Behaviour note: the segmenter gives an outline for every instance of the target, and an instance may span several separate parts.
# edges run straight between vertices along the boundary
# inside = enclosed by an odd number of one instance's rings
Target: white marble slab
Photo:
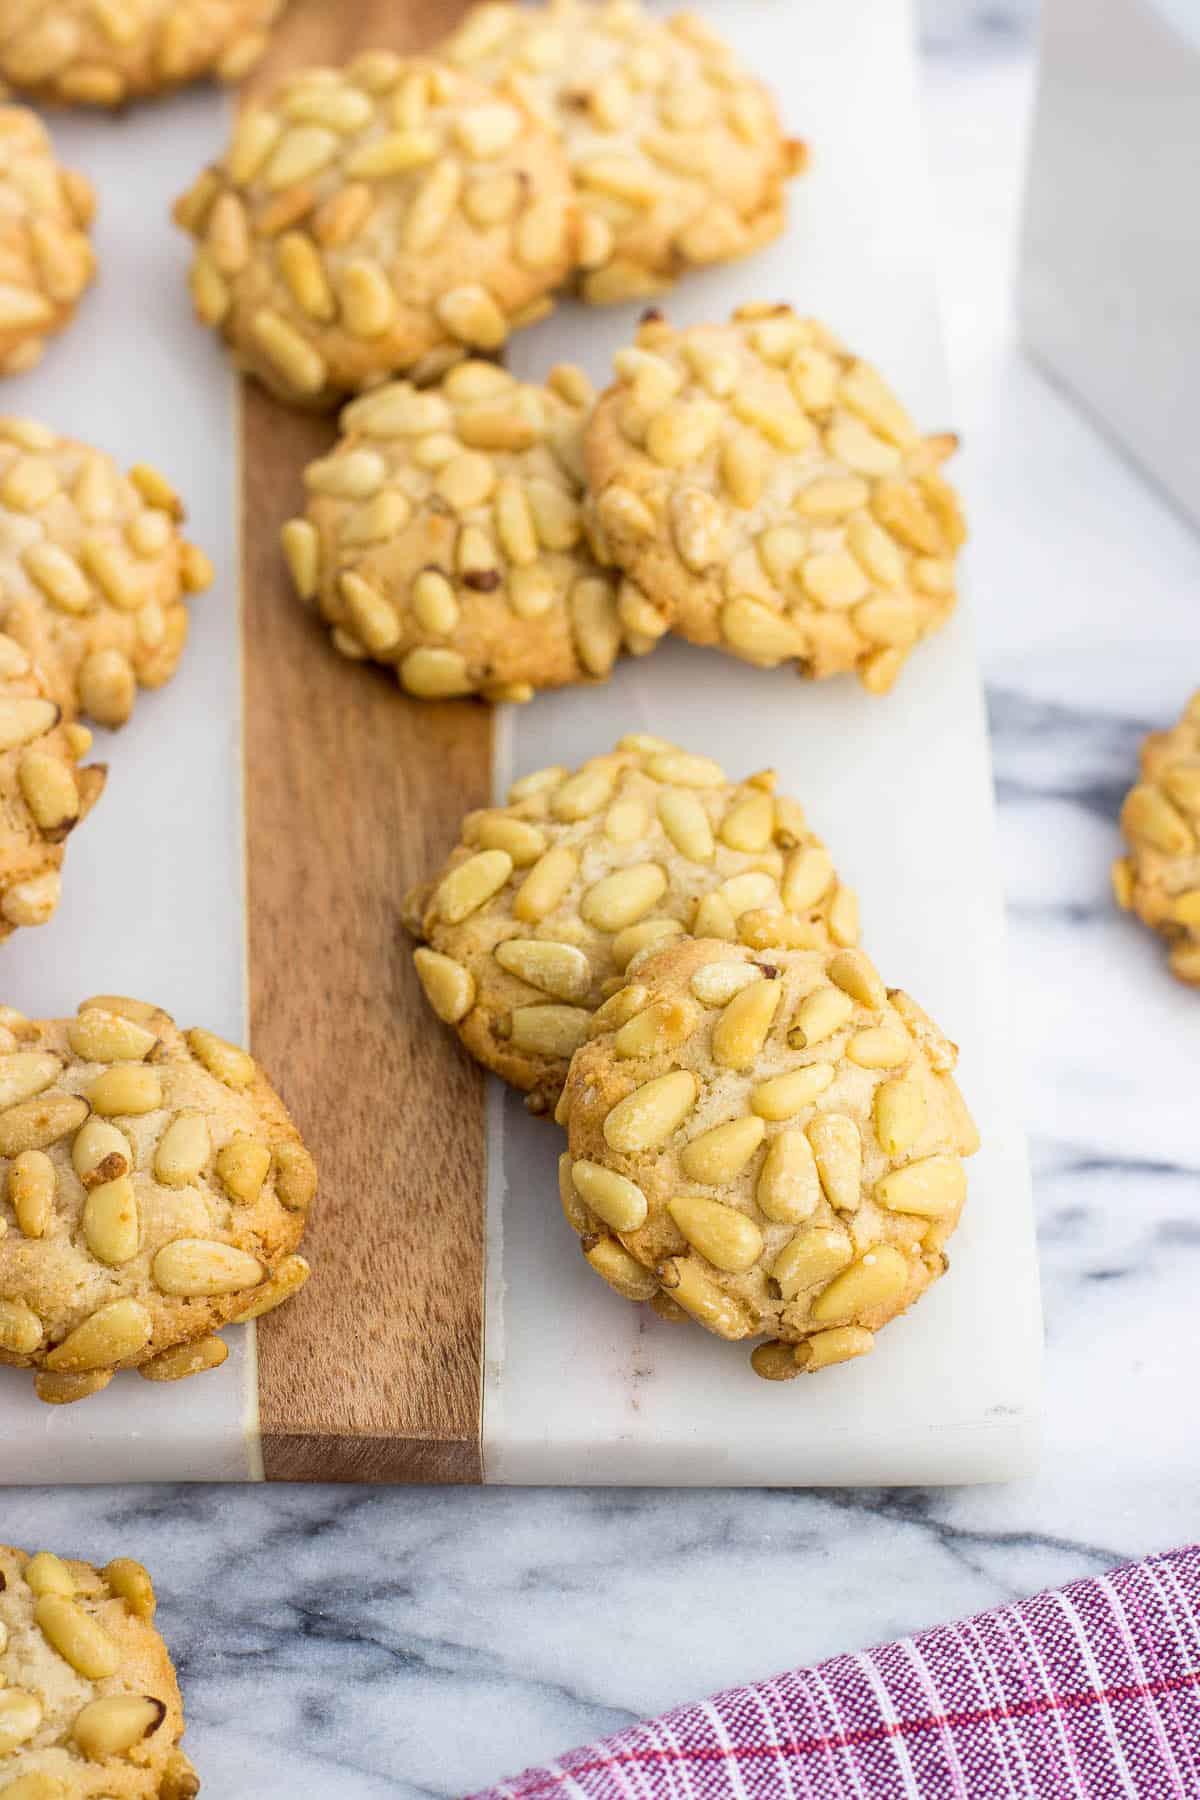
[[[140,108],[116,118],[56,113],[48,121],[62,160],[88,174],[101,194],[95,237],[101,272],[75,323],[29,375],[4,383],[0,404],[107,450],[124,466],[147,459],[169,475],[188,505],[188,530],[214,561],[215,585],[193,603],[190,642],[178,675],[164,692],[140,694],[132,721],[119,733],[97,731],[94,759],[109,763],[109,782],[101,803],[68,845],[62,904],[46,928],[16,933],[0,950],[2,1001],[38,1017],[72,1011],[89,993],[124,992],[156,1001],[187,1025],[200,1023],[242,1042],[246,1029],[241,783],[241,704],[235,389],[227,360],[192,320],[185,289],[185,241],[168,223],[169,206],[223,139],[228,101],[213,91],[196,90],[164,108]],[[185,1408],[130,1373],[81,1408],[47,1408],[34,1399],[30,1378],[0,1370],[0,1481],[94,1481],[120,1479],[243,1478],[255,1471],[256,1451],[245,1433],[256,1396],[252,1327],[228,1331],[231,1353],[223,1369],[194,1384]]]
[[[817,686],[675,642],[620,668],[604,687],[548,695],[508,713],[498,747],[498,785],[547,762],[574,765],[631,730],[649,730],[716,756],[741,776],[767,764],[779,770],[781,791],[797,794],[862,900],[865,941],[890,984],[909,988],[962,1046],[961,1079],[985,1143],[970,1167],[970,1202],[951,1250],[952,1272],[908,1317],[886,1330],[871,1357],[780,1390],[752,1375],[746,1352],[631,1307],[597,1281],[558,1215],[554,1174],[561,1138],[497,1086],[492,1094],[484,1418],[486,1479],[493,1482],[892,1483],[1005,1479],[1029,1466],[1035,1442],[1040,1329],[1028,1177],[1008,1054],[1005,947],[985,731],[970,611],[964,605],[949,629],[915,654],[893,694],[880,702],[847,679]],[[849,0],[800,13],[780,0],[747,7],[714,0],[705,11],[757,68],[789,71],[781,93],[789,122],[818,145],[812,176],[795,188],[789,234],[752,261],[691,278],[663,303],[672,319],[720,319],[746,298],[784,298],[832,322],[852,346],[879,362],[919,419],[932,429],[952,424],[937,317],[929,211],[905,10],[888,0]],[[601,384],[636,323],[636,307],[584,313],[567,307],[513,345],[517,372],[536,376],[557,360],[580,360]]]

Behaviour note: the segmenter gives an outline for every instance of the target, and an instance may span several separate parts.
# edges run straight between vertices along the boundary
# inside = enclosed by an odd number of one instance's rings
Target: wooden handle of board
[[[248,931],[252,1049],[277,1082],[321,1165],[321,1192],[305,1247],[315,1272],[300,1296],[258,1325],[261,1448],[268,1479],[439,1483],[479,1481],[484,1209],[484,1099],[481,1073],[428,1013],[399,919],[402,896],[454,843],[462,813],[490,799],[492,716],[479,704],[412,702],[386,671],[344,661],[293,596],[278,545],[279,526],[302,504],[301,471],[333,439],[334,423],[293,413],[248,382],[241,393],[243,627]],[[289,68],[341,62],[360,49],[427,49],[467,10],[458,0],[292,0],[252,88],[261,91]]]

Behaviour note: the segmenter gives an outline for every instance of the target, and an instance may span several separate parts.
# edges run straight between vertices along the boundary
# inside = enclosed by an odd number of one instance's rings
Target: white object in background
[[[1039,83],[1028,181],[1019,298],[1022,335],[1029,350],[1071,389],[1178,505],[1200,522],[1200,298],[1200,0],[1071,0],[1044,0]]]
[[[865,940],[886,981],[908,988],[962,1046],[961,1081],[985,1142],[969,1167],[970,1199],[950,1251],[952,1271],[915,1309],[882,1332],[872,1356],[781,1388],[752,1374],[749,1343],[729,1345],[691,1325],[670,1324],[614,1295],[588,1267],[558,1208],[556,1175],[561,1133],[524,1113],[519,1096],[492,1083],[488,1156],[488,1266],[483,1427],[485,1480],[499,1483],[717,1485],[917,1484],[1003,1480],[1028,1468],[1036,1441],[1041,1333],[1028,1167],[1012,1082],[1019,1060],[1009,1047],[1003,914],[982,693],[968,608],[914,655],[888,698],[868,696],[852,678],[804,684],[787,668],[769,672],[677,642],[619,666],[608,684],[547,695],[507,712],[507,738],[497,735],[497,787],[543,763],[574,764],[611,746],[624,731],[650,731],[717,755],[735,777],[774,765],[782,791],[798,796],[862,900]],[[788,234],[753,259],[691,276],[660,304],[681,323],[722,317],[743,300],[784,298],[832,323],[849,345],[880,365],[927,430],[951,425],[932,268],[929,186],[921,147],[910,14],[893,0],[844,0],[798,11],[786,0],[708,0],[704,13],[754,67],[775,74],[787,126],[814,144],[813,174],[793,187]],[[508,361],[522,377],[539,377],[556,360],[580,360],[601,384],[610,378],[612,354],[634,331],[638,308],[563,309],[513,343]]]

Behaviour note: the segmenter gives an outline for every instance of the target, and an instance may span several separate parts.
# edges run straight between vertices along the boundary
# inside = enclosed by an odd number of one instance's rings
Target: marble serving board
[[[84,993],[122,988],[158,999],[182,1020],[250,1037],[319,1154],[324,1184],[308,1247],[316,1274],[300,1298],[259,1325],[229,1332],[235,1351],[222,1371],[166,1392],[125,1376],[83,1407],[41,1409],[18,1374],[0,1381],[0,1478],[9,1482],[237,1478],[704,1484],[924,1483],[1002,1480],[1028,1467],[1035,1451],[1041,1330],[1028,1177],[1014,1090],[987,741],[968,604],[880,702],[847,680],[815,686],[675,643],[619,669],[610,683],[507,709],[411,703],[380,673],[342,663],[289,596],[275,539],[300,496],[299,471],[333,431],[234,383],[222,354],[188,317],[183,250],[163,221],[170,199],[223,141],[229,103],[202,92],[116,120],[55,119],[61,150],[97,180],[104,202],[98,245],[106,274],[77,327],[6,401],[131,459],[158,461],[190,500],[190,528],[218,565],[215,589],[195,604],[193,645],[170,690],[142,697],[132,726],[104,746],[112,771],[105,803],[71,845],[65,903],[51,926],[0,951],[3,1000],[33,1012],[71,1008]],[[473,1067],[425,1011],[397,918],[402,891],[450,846],[460,814],[539,763],[579,761],[636,728],[715,754],[737,774],[773,764],[862,896],[865,937],[886,979],[912,990],[962,1046],[961,1079],[984,1136],[949,1277],[864,1360],[781,1389],[751,1375],[747,1353],[618,1300],[585,1266],[557,1208],[558,1131]],[[813,173],[795,188],[787,238],[750,262],[690,279],[667,303],[679,320],[719,317],[744,298],[785,298],[822,316],[886,370],[923,424],[951,427],[931,272],[928,207],[907,10],[892,0],[709,1],[703,10],[779,87],[789,125],[815,146]],[[370,0],[353,11],[293,0],[272,67],[333,59],[371,41],[419,45],[457,8]],[[511,366],[533,377],[561,358],[582,362],[600,383],[637,314],[564,307],[511,346]]]

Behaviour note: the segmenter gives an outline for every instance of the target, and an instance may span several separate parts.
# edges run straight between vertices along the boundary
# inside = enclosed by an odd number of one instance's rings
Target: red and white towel
[[[473,1800],[849,1800],[1200,1800],[1200,1546],[1192,1546],[914,1636],[686,1706],[502,1783]]]

